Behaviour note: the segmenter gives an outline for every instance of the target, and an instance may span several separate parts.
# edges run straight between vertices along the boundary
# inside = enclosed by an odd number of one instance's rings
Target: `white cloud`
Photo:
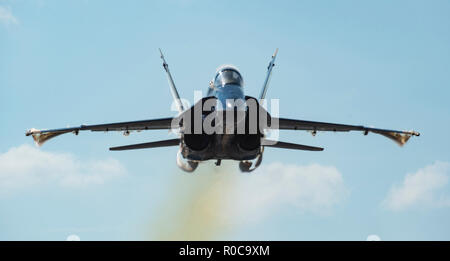
[[[18,24],[18,20],[17,19],[12,13],[10,9],[6,7],[0,6],[0,22],[7,25],[14,24]]]
[[[393,186],[383,203],[384,206],[392,210],[397,211],[418,207],[441,207],[450,206],[450,198],[446,195],[443,194],[443,190],[446,186],[448,182],[450,170],[450,164],[447,162],[440,162],[438,161],[433,164],[420,169],[414,173],[406,175],[401,185]]]
[[[329,213],[332,207],[342,201],[349,193],[347,188],[345,187],[342,175],[335,167],[315,164],[305,166],[297,165],[289,165],[278,163],[272,163],[267,165],[262,166],[254,172],[247,175],[240,173],[242,180],[234,186],[232,193],[229,197],[228,204],[224,211],[236,222],[253,222],[285,207],[290,208],[292,212],[310,212],[323,215]]]
[[[367,241],[381,241],[381,239],[378,235],[372,234],[373,235],[369,235],[366,240]]]
[[[72,234],[73,235],[69,235],[66,239],[66,241],[81,241],[80,237],[78,235]]]
[[[99,160],[86,162],[76,159],[72,154],[47,152],[28,145],[20,145],[22,146],[10,148],[7,152],[0,154],[0,191],[4,192],[32,186],[48,184],[54,184],[65,187],[81,187],[94,184],[102,184],[111,179],[123,175],[127,171],[118,161],[113,159]]]

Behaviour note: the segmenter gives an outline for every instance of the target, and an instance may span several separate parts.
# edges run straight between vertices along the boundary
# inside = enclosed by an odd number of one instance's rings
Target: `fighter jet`
[[[239,167],[242,172],[250,172],[254,170],[261,164],[265,147],[312,151],[322,151],[324,148],[291,143],[268,139],[267,132],[282,130],[294,130],[309,131],[313,136],[318,132],[340,132],[359,131],[366,135],[370,133],[376,133],[391,139],[401,146],[405,144],[411,136],[419,136],[419,132],[382,129],[362,126],[282,118],[270,115],[263,105],[278,52],[278,48],[272,56],[267,68],[267,73],[259,97],[245,96],[244,91],[244,82],[241,73],[236,66],[224,65],[219,67],[213,79],[209,84],[207,95],[187,109],[181,100],[163,53],[159,50],[170,88],[171,93],[178,112],[177,116],[164,118],[93,125],[82,125],[78,127],[43,130],[31,129],[26,132],[26,136],[32,136],[35,142],[39,146],[50,139],[65,133],[73,133],[77,136],[80,131],[121,131],[127,136],[133,131],[156,130],[166,129],[173,130],[177,134],[178,138],[116,147],[111,147],[110,151],[117,151],[174,146],[179,148],[176,159],[177,165],[184,171],[193,172],[201,162],[212,160],[219,166],[222,160],[233,160],[239,162]]]

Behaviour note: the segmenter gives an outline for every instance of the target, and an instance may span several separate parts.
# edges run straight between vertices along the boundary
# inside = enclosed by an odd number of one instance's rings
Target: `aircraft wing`
[[[146,120],[123,122],[103,124],[93,125],[82,125],[78,127],[74,127],[66,128],[43,130],[31,129],[26,132],[26,136],[32,136],[35,141],[37,145],[41,145],[48,140],[54,137],[58,136],[62,134],[71,132],[77,135],[81,131],[89,130],[90,131],[133,131],[150,130],[171,129],[172,122],[173,118],[172,117],[166,118]],[[175,128],[178,126],[174,126]]]
[[[358,125],[351,125],[331,123],[310,121],[300,120],[281,118],[272,118],[271,122],[278,120],[278,129],[283,130],[302,130],[311,131],[314,136],[317,131],[349,132],[347,131],[362,131],[366,135],[370,132],[379,134],[391,139],[401,146],[405,144],[411,136],[420,136],[420,133],[413,131],[405,131],[382,129],[375,128]],[[275,128],[275,126],[268,128]]]

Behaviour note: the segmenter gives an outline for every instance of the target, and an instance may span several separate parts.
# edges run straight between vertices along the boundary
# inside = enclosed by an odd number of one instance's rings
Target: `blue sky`
[[[335,240],[364,240],[370,235],[377,235],[383,240],[450,240],[450,234],[450,136],[450,103],[450,3],[446,1],[192,1],[94,1],[0,0],[0,193],[0,240],[64,240],[73,233],[83,240],[208,239]],[[51,128],[172,116],[170,92],[158,53],[159,46],[163,49],[181,96],[193,100],[193,90],[205,90],[218,65],[231,63],[239,67],[244,78],[247,95],[258,95],[265,76],[267,63],[276,47],[279,51],[267,97],[280,99],[280,114],[285,117],[419,131],[422,135],[401,148],[389,140],[377,135],[364,136],[359,133],[320,133],[314,138],[309,133],[288,131],[281,133],[280,140],[325,147],[324,152],[310,152],[267,149],[261,170],[249,175],[237,173],[237,164],[231,162],[219,169],[207,163],[194,175],[184,173],[175,166],[176,148],[120,152],[109,152],[108,147],[168,138],[167,131],[142,132],[125,137],[119,133],[83,133],[58,137],[38,149],[24,133],[29,128]]]

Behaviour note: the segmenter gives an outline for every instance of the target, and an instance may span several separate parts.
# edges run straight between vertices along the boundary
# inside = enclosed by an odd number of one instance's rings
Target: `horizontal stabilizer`
[[[290,143],[277,141],[267,140],[263,140],[261,145],[267,147],[271,147],[287,149],[305,150],[308,151],[323,151],[324,149],[325,148],[310,146],[305,145]]]
[[[111,147],[110,150],[113,151],[131,150],[138,149],[154,148],[161,147],[176,146],[180,144],[180,139],[172,139],[168,140],[164,140],[160,141],[143,143],[130,145],[115,147]]]

